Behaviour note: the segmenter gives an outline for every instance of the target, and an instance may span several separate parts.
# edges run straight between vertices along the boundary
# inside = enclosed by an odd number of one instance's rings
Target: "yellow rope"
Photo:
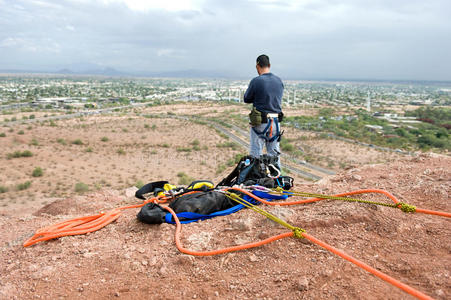
[[[301,228],[293,226],[290,224],[266,211],[247,201],[240,197],[238,194],[229,192],[225,192],[225,195],[229,198],[255,211],[265,216],[269,219],[293,231],[294,237],[300,238],[304,238],[302,234],[305,230]]]
[[[412,213],[416,211],[416,206],[401,202],[391,204],[374,201],[364,200],[355,198],[335,196],[303,192],[293,191],[289,191],[285,190],[280,187],[275,188],[270,194],[287,195],[299,196],[304,197],[310,197],[326,199],[335,200],[339,200],[351,202],[356,202],[360,203],[378,205],[387,207],[398,208],[404,212],[408,213]]]

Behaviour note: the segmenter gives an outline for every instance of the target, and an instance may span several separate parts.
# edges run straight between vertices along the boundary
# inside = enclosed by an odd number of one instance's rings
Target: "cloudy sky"
[[[184,70],[197,70],[243,77],[255,75],[255,58],[263,52],[271,57],[272,71],[283,78],[300,79],[334,78],[353,79],[394,79],[451,80],[451,1],[447,0],[261,0],[82,0],[0,0],[0,69],[39,70],[49,71],[69,68],[78,71],[99,67],[109,67],[129,73],[149,73]]]

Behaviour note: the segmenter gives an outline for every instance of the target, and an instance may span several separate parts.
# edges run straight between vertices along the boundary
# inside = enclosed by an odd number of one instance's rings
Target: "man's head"
[[[267,55],[261,54],[263,55],[258,56],[256,62],[256,68],[259,75],[270,72],[270,63],[269,58]]]

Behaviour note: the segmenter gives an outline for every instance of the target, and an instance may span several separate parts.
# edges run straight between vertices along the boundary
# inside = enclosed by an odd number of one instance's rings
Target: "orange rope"
[[[133,205],[116,208],[108,212],[90,216],[81,217],[59,223],[37,230],[34,236],[24,242],[24,248],[39,242],[70,235],[77,235],[92,232],[102,228],[119,218],[121,211],[125,209],[141,207],[150,202],[159,203],[165,203],[173,197],[160,196],[146,200],[140,204]],[[302,236],[310,241],[343,258],[387,282],[420,299],[433,299],[417,290],[387,275],[354,258],[338,249],[304,232],[303,231]],[[276,235],[260,241],[216,250],[204,251],[193,251],[183,247],[180,241],[180,236],[182,227],[176,214],[171,208],[164,206],[172,215],[176,223],[175,242],[178,249],[183,253],[198,256],[206,256],[215,255],[248,249],[264,245],[287,237],[294,236],[294,232],[289,232]],[[247,195],[260,202],[270,205],[280,205],[280,206],[314,202],[326,199],[323,198],[314,198],[303,200],[287,202],[270,202],[260,198],[249,192],[240,188],[229,188],[226,190],[235,190]],[[395,197],[386,191],[374,189],[365,189],[334,195],[335,196],[346,196],[367,193],[380,193],[385,195],[395,203],[400,203]],[[448,217],[450,218],[451,214],[445,212],[441,212],[422,209],[416,209],[417,212]]]
[[[310,241],[339,256],[349,261],[372,274],[413,296],[417,297],[419,299],[430,300],[434,299],[427,295],[405,284],[386,274],[381,272],[359,260],[332,246],[304,232],[303,231],[302,236]],[[292,231],[277,235],[271,237],[260,241],[221,249],[205,251],[194,251],[183,247],[180,241],[180,237],[182,226],[175,212],[170,207],[163,207],[170,212],[176,222],[175,241],[178,250],[183,253],[196,256],[209,256],[221,254],[258,247],[283,238],[290,237],[294,235]]]

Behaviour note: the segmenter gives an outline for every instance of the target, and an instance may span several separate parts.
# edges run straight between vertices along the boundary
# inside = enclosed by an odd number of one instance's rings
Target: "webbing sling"
[[[263,139],[267,142],[272,142],[277,139],[279,138],[280,134],[279,122],[277,117],[273,118],[268,117],[268,121],[269,121],[263,131],[259,131],[254,128],[256,127],[252,127],[252,129],[258,136],[259,137]],[[273,125],[275,125],[276,129],[276,134],[274,135],[272,134],[272,130],[271,130]]]
[[[225,210],[220,211],[209,214],[201,214],[190,212],[182,212],[176,214],[179,219],[183,219],[179,223],[185,224],[189,223],[208,219],[219,216],[223,216],[231,214],[236,212],[240,210],[245,207],[241,204],[232,207]],[[257,197],[267,199],[268,201],[277,200],[286,200],[289,195],[277,195],[271,194],[261,191],[256,190],[251,192]],[[165,223],[176,224],[171,213],[167,213],[165,216]],[[253,204],[260,204],[256,200],[247,195],[246,194],[243,198],[247,201]]]

